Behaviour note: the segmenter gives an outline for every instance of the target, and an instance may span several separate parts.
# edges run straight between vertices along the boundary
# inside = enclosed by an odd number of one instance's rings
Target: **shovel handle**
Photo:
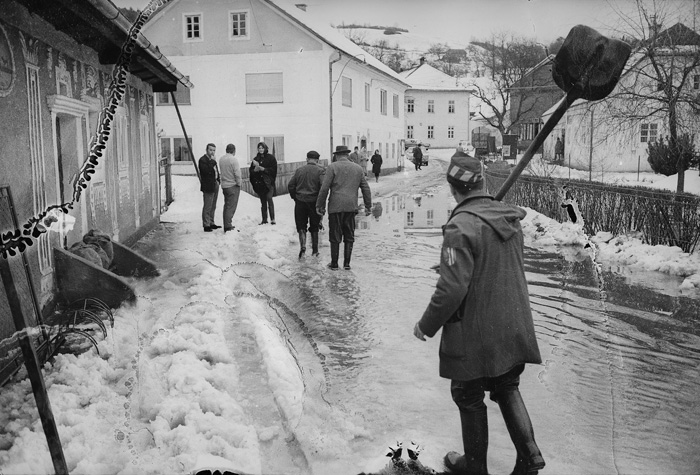
[[[505,195],[532,158],[535,152],[543,143],[574,101],[581,97],[582,93],[581,89],[577,88],[572,88],[562,100],[557,108],[552,114],[532,142],[521,159],[517,164],[503,184],[495,196],[495,199],[500,201]]]

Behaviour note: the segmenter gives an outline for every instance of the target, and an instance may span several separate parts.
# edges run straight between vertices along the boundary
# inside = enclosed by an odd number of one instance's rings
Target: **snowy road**
[[[459,450],[461,443],[457,411],[449,396],[449,382],[437,376],[437,337],[425,343],[412,337],[412,328],[428,301],[437,277],[430,269],[439,257],[440,234],[403,229],[408,211],[417,223],[429,208],[438,229],[451,205],[444,193],[444,162],[434,160],[419,173],[411,169],[371,183],[374,202],[382,202],[382,213],[360,220],[351,272],[325,269],[330,250],[324,234],[320,259],[298,260],[291,201],[286,195],[275,198],[278,226],[259,226],[259,201],[245,194],[233,223],[241,232],[203,234],[198,220],[201,197],[194,177],[175,177],[176,201],[164,216],[162,228],[143,239],[136,247],[160,265],[164,275],[151,281],[135,282],[140,302],[116,311],[116,324],[96,356],[92,350],[80,357],[61,356],[45,375],[71,473],[140,474],[185,473],[206,465],[264,474],[351,474],[383,468],[389,444],[415,442],[424,448],[419,459],[437,469],[446,450]],[[526,368],[521,385],[547,465],[542,474],[698,473],[700,325],[697,295],[678,291],[679,277],[622,269],[614,275],[591,263],[588,252],[574,247],[563,249],[550,245],[543,250],[527,249],[526,262],[536,327],[545,364]],[[50,473],[52,469],[26,383],[17,384],[0,392],[3,432],[0,438],[0,473]],[[488,402],[490,423],[490,473],[509,473],[516,457],[496,405]]]

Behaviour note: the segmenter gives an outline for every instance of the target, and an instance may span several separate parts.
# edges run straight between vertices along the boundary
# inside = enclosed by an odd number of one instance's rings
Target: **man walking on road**
[[[226,148],[226,154],[221,157],[219,161],[221,177],[221,186],[224,197],[223,219],[224,233],[233,230],[232,219],[236,211],[240,194],[242,182],[241,172],[239,162],[235,155],[236,149],[234,144],[228,144]]]
[[[414,335],[421,340],[433,336],[442,328],[440,348],[440,376],[451,380],[452,397],[460,411],[464,456],[450,451],[445,457],[445,466],[452,473],[486,475],[487,471],[488,430],[487,409],[484,400],[485,391],[489,391],[491,400],[497,402],[517,452],[514,475],[535,474],[546,465],[535,440],[531,421],[519,391],[519,378],[526,363],[541,364],[530,307],[528,289],[524,271],[523,236],[520,221],[527,214],[524,210],[500,202],[483,192],[483,179],[480,161],[459,150],[452,157],[447,172],[447,180],[457,204],[443,230],[443,241],[439,270],[440,276],[430,302],[423,315],[414,327]]]
[[[350,153],[349,160],[352,162],[359,165],[359,164],[360,157],[359,156],[358,147],[356,146],[351,154]]]
[[[305,256],[306,244],[307,222],[312,240],[312,256],[318,256],[319,235],[318,237],[321,216],[316,211],[316,203],[326,170],[318,163],[320,156],[318,152],[312,150],[307,153],[307,165],[297,169],[288,184],[288,191],[290,196],[295,202],[294,216],[299,238],[300,245],[299,260]]]
[[[220,178],[217,163],[215,157],[216,147],[212,142],[206,145],[206,154],[201,157],[198,163],[201,181],[201,185],[200,189],[203,194],[203,199],[202,222],[204,232],[210,232],[221,227],[214,223],[214,218],[219,188],[219,184]]]
[[[359,188],[362,192],[366,215],[370,215],[372,206],[370,188],[360,167],[348,159],[349,149],[343,145],[339,145],[333,153],[334,161],[327,167],[323,184],[320,190],[316,205],[317,212],[321,217],[325,213],[326,201],[328,197],[329,240],[331,245],[331,261],[327,266],[334,270],[339,268],[338,263],[340,242],[344,241],[344,269],[350,270],[350,261],[354,243],[355,217],[358,211],[357,196]]]

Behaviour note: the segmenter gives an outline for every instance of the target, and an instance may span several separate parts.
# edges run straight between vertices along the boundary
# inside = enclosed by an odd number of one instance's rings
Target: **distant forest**
[[[384,30],[384,34],[399,34],[403,32],[408,34],[409,30],[403,28],[391,26],[377,26],[366,24],[362,25],[352,24],[347,24],[343,23],[343,24],[337,26],[334,28],[341,29],[356,29],[360,28],[369,29]]]

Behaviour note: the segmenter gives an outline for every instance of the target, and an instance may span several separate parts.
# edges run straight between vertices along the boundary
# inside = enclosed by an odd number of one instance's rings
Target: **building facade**
[[[52,206],[72,201],[79,173],[87,157],[109,95],[113,65],[127,37],[129,23],[111,2],[99,0],[80,0],[42,4],[26,0],[4,1],[0,14],[0,111],[0,128],[4,131],[0,146],[1,175],[0,184],[6,192],[2,195],[3,217],[1,232],[5,233],[14,229],[8,210],[10,194],[14,203],[14,214],[20,227]],[[160,210],[159,166],[155,150],[154,90],[172,90],[180,79],[191,85],[144,37],[140,36],[131,61],[132,72],[127,74],[124,95],[116,111],[106,148],[88,184],[68,214],[76,221],[71,228],[44,233],[25,251],[42,311],[50,310],[56,289],[53,247],[67,247],[80,240],[89,229],[98,229],[109,234],[115,242],[132,243],[159,222]]]
[[[281,0],[212,0],[205,2],[193,0],[173,0],[146,25],[145,32],[176,65],[188,74],[197,87],[178,107],[190,138],[195,159],[205,153],[206,143],[214,143],[221,155],[226,144],[235,143],[242,166],[250,162],[258,142],[264,141],[281,164],[303,164],[308,150],[317,150],[323,159],[330,159],[333,147],[342,144],[367,148],[368,153],[380,148],[388,169],[397,166],[404,121],[403,102],[406,85],[397,74],[354,44],[333,28],[315,19],[311,13]],[[171,153],[175,162],[187,163],[182,150],[185,138],[175,106],[166,95],[159,95],[155,104],[162,152]],[[283,167],[284,173],[293,172],[294,166]],[[278,191],[285,189],[278,179]]]
[[[405,107],[406,121],[405,139],[428,143],[431,147],[444,148],[452,148],[457,146],[460,141],[470,141],[470,104],[471,90],[465,87],[454,78],[440,71],[421,60],[421,64],[417,67],[401,72],[401,76],[412,86],[406,91]]]

